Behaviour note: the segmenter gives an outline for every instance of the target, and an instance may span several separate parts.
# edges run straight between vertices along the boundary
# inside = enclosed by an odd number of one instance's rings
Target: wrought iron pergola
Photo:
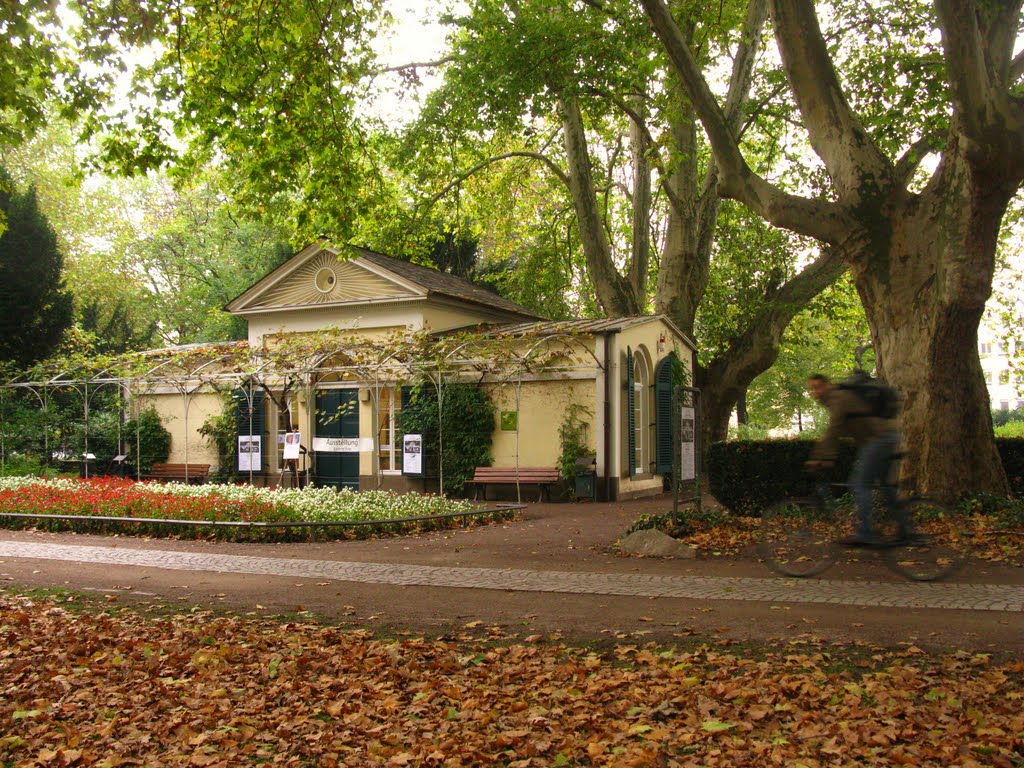
[[[514,385],[518,411],[524,381],[531,377],[568,378],[579,371],[596,372],[604,370],[603,362],[585,341],[587,334],[555,324],[537,333],[504,334],[499,331],[442,335],[410,334],[382,339],[346,338],[330,331],[284,339],[265,348],[252,348],[245,342],[187,345],[120,356],[116,358],[59,365],[0,382],[0,472],[5,468],[8,450],[4,398],[13,391],[31,392],[46,414],[55,392],[76,392],[82,405],[84,429],[84,456],[89,456],[89,427],[93,400],[105,387],[117,391],[118,423],[118,447],[127,449],[129,437],[120,433],[125,414],[135,415],[135,457],[140,451],[139,418],[143,403],[157,395],[179,393],[184,424],[184,462],[189,465],[190,408],[199,393],[241,393],[249,406],[250,424],[257,391],[265,392],[281,408],[290,392],[305,392],[306,402],[312,404],[318,387],[329,381],[356,381],[370,390],[374,423],[378,423],[382,390],[399,382],[429,381],[437,388],[439,413],[443,413],[444,384],[458,382]],[[306,408],[308,435],[314,432],[315,408]],[[52,459],[48,429],[43,429],[46,464]],[[519,432],[516,428],[515,466],[519,465]],[[440,493],[444,492],[443,461],[439,479]],[[374,430],[374,452],[379,448]],[[136,478],[142,477],[136,460]],[[249,480],[256,474],[250,467]],[[83,471],[91,472],[87,461]],[[443,428],[439,437],[443,447]]]

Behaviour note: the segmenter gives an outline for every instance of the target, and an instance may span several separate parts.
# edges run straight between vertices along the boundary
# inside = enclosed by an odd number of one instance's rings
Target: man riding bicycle
[[[829,424],[825,435],[814,448],[806,465],[810,471],[820,471],[832,465],[838,454],[839,440],[844,437],[851,437],[858,446],[857,458],[849,482],[857,502],[858,526],[853,536],[843,543],[855,546],[870,546],[880,543],[872,528],[872,514],[873,492],[877,484],[882,490],[890,509],[896,509],[898,501],[895,486],[887,481],[891,463],[899,443],[900,437],[896,420],[883,418],[873,415],[871,406],[853,391],[835,385],[825,375],[815,374],[808,378],[807,387],[811,395],[825,406],[829,414]],[[911,532],[903,529],[900,534],[907,537]]]

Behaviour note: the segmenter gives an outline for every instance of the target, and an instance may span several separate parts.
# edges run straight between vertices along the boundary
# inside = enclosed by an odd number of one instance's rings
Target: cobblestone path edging
[[[25,558],[188,571],[246,574],[365,583],[530,592],[717,600],[827,604],[1013,612],[1024,612],[1024,586],[987,584],[856,582],[824,579],[742,578],[548,571],[307,560],[202,553],[0,541],[0,558]]]

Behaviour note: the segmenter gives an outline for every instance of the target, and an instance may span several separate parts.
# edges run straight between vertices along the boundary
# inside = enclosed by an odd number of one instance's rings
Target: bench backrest
[[[476,467],[472,482],[516,483],[517,479],[521,483],[554,483],[560,479],[560,472],[557,468],[543,467],[522,467],[516,468]]]
[[[209,475],[211,464],[185,464],[163,463],[154,463],[148,475],[155,477],[179,478],[205,477]]]

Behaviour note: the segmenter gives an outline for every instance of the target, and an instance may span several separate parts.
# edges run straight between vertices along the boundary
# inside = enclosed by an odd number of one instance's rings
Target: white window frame
[[[400,465],[402,456],[401,445],[396,439],[398,416],[401,406],[401,387],[394,386],[381,389],[378,405],[378,452],[377,459],[379,472],[383,475],[402,475]],[[380,407],[386,391],[388,394],[387,413]],[[380,469],[383,465],[382,457],[388,457],[390,469]],[[390,442],[385,443],[383,437],[386,430]]]
[[[640,475],[648,473],[648,465],[647,461],[649,433],[649,408],[648,397],[650,376],[645,356],[638,351],[634,356],[634,415],[634,453],[635,474]]]

